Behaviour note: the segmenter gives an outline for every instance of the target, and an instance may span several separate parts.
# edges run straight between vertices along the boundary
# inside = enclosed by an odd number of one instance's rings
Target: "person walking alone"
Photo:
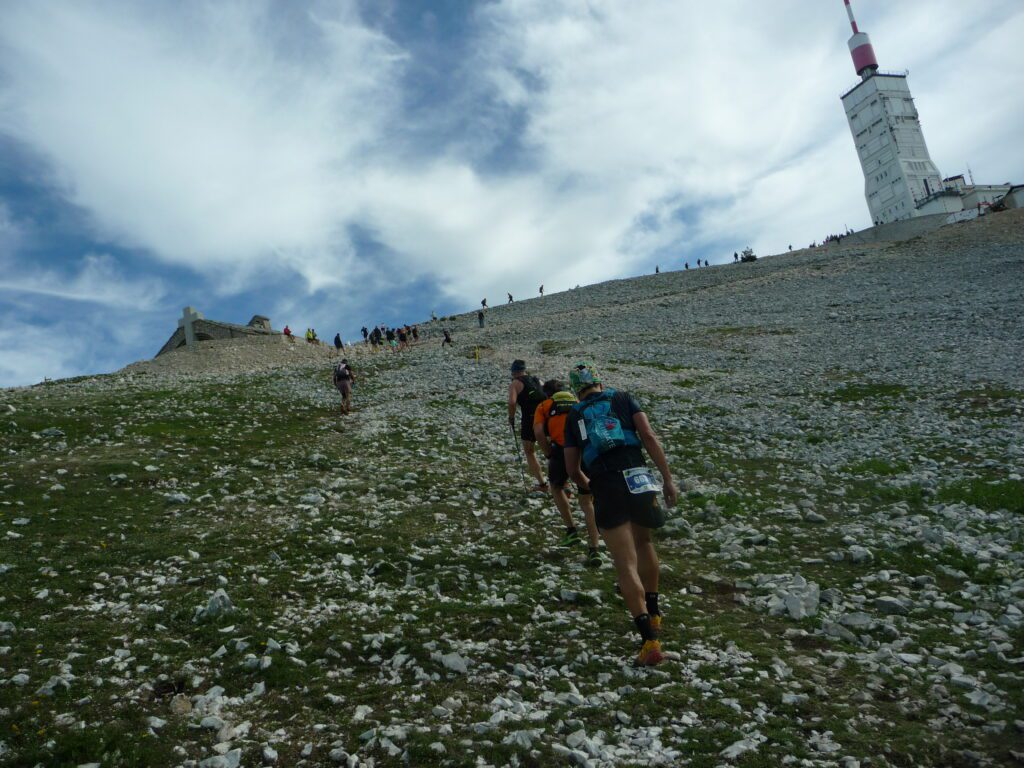
[[[581,401],[573,407],[566,421],[564,450],[567,471],[581,489],[588,488],[593,495],[596,522],[614,563],[621,593],[643,643],[634,662],[639,666],[654,666],[663,660],[660,638],[662,616],[659,604],[659,561],[651,535],[651,530],[663,526],[666,518],[656,496],[661,490],[667,507],[674,507],[678,495],[664,451],[643,410],[631,394],[604,388],[596,369],[589,362],[579,362],[570,370],[570,385]],[[644,460],[642,448],[646,450],[661,474],[660,487]]]
[[[342,399],[341,408],[341,412],[346,415],[350,413],[351,409],[351,393],[355,378],[354,372],[351,368],[347,359],[343,358],[334,368],[333,377],[334,386],[338,389]]]

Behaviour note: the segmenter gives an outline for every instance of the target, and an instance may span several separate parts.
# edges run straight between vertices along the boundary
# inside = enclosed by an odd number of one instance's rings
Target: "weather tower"
[[[918,205],[943,190],[942,177],[929,155],[914,102],[907,83],[907,73],[888,73],[879,71],[878,63],[868,35],[859,29],[849,0],[844,0],[853,33],[848,43],[855,69],[862,80],[841,96],[865,179],[865,196],[874,224],[881,224],[922,215]]]

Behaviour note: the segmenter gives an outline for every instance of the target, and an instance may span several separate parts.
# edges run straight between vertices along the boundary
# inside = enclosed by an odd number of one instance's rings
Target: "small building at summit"
[[[254,315],[246,325],[208,319],[192,307],[185,307],[182,316],[178,321],[178,327],[163,346],[157,353],[157,357],[180,347],[190,347],[205,342],[233,339],[250,340],[254,342],[263,342],[282,337],[282,332],[273,330],[269,318],[262,315]]]

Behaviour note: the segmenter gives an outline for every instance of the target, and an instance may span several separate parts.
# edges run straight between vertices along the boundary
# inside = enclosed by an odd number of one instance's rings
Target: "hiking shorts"
[[[352,384],[351,380],[347,379],[345,380],[339,380],[335,385],[344,399],[351,395],[352,388]]]
[[[612,470],[590,478],[590,490],[593,495],[596,525],[599,529],[608,530],[629,522],[648,528],[658,528],[665,524],[665,516],[658,500],[656,491],[637,494],[631,493],[621,470]]]
[[[548,473],[549,483],[552,488],[563,488],[567,483],[569,479],[564,456],[564,448],[552,442],[551,447],[551,454],[548,460]]]
[[[534,412],[530,411],[529,413],[521,413],[520,438],[524,441],[536,442],[536,436],[533,427]]]

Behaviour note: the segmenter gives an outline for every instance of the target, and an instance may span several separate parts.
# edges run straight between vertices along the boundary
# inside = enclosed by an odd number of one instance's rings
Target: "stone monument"
[[[177,329],[158,352],[157,356],[161,355],[184,346],[191,350],[196,350],[201,343],[235,339],[257,343],[283,339],[283,334],[272,329],[270,318],[258,314],[253,316],[247,325],[243,325],[207,319],[203,314],[190,305],[182,310],[182,315],[177,322]]]

